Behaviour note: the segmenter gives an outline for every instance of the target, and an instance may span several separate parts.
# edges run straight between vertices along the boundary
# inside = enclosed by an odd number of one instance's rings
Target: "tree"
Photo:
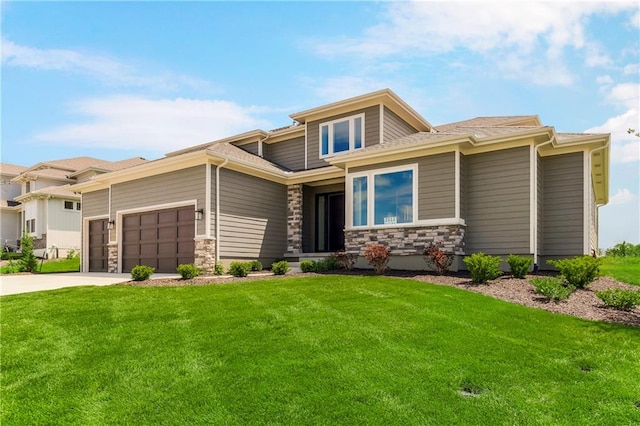
[[[25,231],[21,239],[21,245],[22,257],[19,261],[19,269],[23,272],[34,272],[37,267],[37,260],[33,252],[33,240],[31,236]]]

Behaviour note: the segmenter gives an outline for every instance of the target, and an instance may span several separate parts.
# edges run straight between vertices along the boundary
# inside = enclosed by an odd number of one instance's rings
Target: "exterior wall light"
[[[198,221],[203,220],[204,214],[204,210],[202,209],[199,209],[195,210],[195,220]]]
[[[111,220],[107,222],[107,229],[109,230],[113,230],[115,225],[115,221],[113,220]]]

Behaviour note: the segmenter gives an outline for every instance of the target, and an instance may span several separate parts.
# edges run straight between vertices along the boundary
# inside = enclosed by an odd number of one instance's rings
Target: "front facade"
[[[392,255],[390,267],[400,269],[426,269],[422,254],[424,247],[435,241],[457,257],[453,269],[463,268],[462,257],[480,251],[489,254],[531,256],[541,269],[548,259],[586,254],[597,248],[597,210],[608,201],[609,134],[558,134],[553,127],[544,126],[536,116],[483,117],[435,127],[388,89],[290,115],[296,124],[271,131],[258,130],[167,154],[164,158],[135,167],[98,176],[73,188],[82,193],[83,267],[86,271],[128,272],[136,264],[146,264],[161,272],[174,272],[178,264],[193,262],[210,273],[216,262],[259,259],[266,265],[279,258],[294,260],[319,257],[342,249],[362,256],[367,244],[375,242],[390,246]],[[359,266],[367,266],[361,257]]]

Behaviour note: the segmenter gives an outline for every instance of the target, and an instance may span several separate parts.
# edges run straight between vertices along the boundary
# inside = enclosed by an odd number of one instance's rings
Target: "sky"
[[[289,114],[389,87],[434,125],[482,116],[537,114],[545,125],[554,126],[557,131],[611,133],[610,203],[600,208],[600,247],[609,247],[621,241],[640,243],[640,138],[627,133],[628,127],[640,132],[640,8],[638,2],[392,2],[31,2],[4,1],[0,3],[1,45],[1,162],[29,166],[42,161],[85,155],[108,160],[118,160],[137,156],[155,160],[172,151],[259,128],[267,130],[291,124]]]

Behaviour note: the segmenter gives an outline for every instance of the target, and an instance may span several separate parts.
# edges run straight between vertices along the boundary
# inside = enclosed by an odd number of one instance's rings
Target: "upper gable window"
[[[320,124],[320,158],[331,156],[338,153],[352,151],[360,149],[364,146],[364,114],[360,114],[349,117],[339,119]]]

